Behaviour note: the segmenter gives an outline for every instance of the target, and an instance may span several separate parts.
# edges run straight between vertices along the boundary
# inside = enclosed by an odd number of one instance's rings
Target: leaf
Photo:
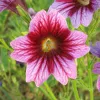
[[[1,62],[3,65],[5,71],[7,71],[8,70],[9,58],[8,54],[7,49],[3,48],[1,48]]]

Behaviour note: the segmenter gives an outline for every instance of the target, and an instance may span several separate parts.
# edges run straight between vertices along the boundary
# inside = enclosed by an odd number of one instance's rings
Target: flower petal
[[[27,62],[32,56],[33,51],[31,49],[33,48],[31,44],[31,42],[28,38],[27,36],[22,36],[20,37],[19,37],[14,40],[10,43],[11,47],[15,50],[13,51],[15,52],[11,53],[11,57],[16,60],[22,62]]]
[[[100,41],[97,41],[96,44],[97,47],[100,48]]]
[[[43,10],[38,13],[36,15],[32,20],[30,24],[30,26],[29,31],[32,32],[37,35],[46,37],[49,33],[53,33],[54,34],[62,30],[62,29],[66,29],[67,26],[65,18],[55,10],[50,10],[47,14],[46,11]]]
[[[1,3],[0,4],[0,12],[1,12],[7,8],[5,4]]]
[[[99,9],[100,7],[100,0],[91,0],[93,10],[95,11]]]
[[[68,1],[64,0],[54,0],[57,2],[64,2],[62,1],[68,2],[72,2],[74,0],[66,0]]]
[[[52,73],[56,79],[57,80],[61,83],[61,84],[66,85],[68,81],[68,78],[76,79],[77,75],[76,65],[75,65],[74,61],[70,60],[67,59],[63,57],[58,56],[54,58],[54,72]]]
[[[39,87],[43,82],[47,80],[50,74],[48,70],[47,61],[47,60],[43,58],[40,58],[36,60],[31,63],[28,63],[28,65],[26,71],[26,82],[29,82],[34,81],[37,87]]]
[[[100,76],[98,76],[98,78],[96,86],[99,92],[100,92]]]
[[[26,0],[0,0],[0,12],[1,12],[6,9],[10,10],[18,14],[17,8],[15,7],[19,4],[22,8],[23,6],[23,9],[27,11],[27,7],[25,1]]]
[[[68,1],[64,0],[57,0],[50,6],[49,10],[54,9],[55,9],[59,12],[66,18],[69,16],[69,13],[71,9],[75,7],[74,4],[76,3],[72,1],[74,0],[66,0]]]
[[[61,31],[67,28],[67,26],[65,18],[59,13],[55,10],[53,9],[54,10],[50,10],[48,13],[48,22],[49,26],[50,30],[49,28],[50,33],[55,34],[55,35],[59,33]]]
[[[0,12],[1,12],[6,9],[13,11],[13,12],[18,13],[17,9],[16,8],[17,4],[16,0],[0,0]]]
[[[94,11],[98,10],[100,7],[100,0],[90,0],[90,4],[86,6],[83,6],[78,3],[77,0],[55,0],[53,4],[51,5],[50,9],[55,9],[62,14],[65,18],[70,17],[71,19],[72,25],[76,28],[78,28],[80,24],[85,25],[83,26],[88,26],[92,20],[93,15]]]
[[[91,42],[90,46],[90,52],[95,56],[100,57],[100,41],[96,42],[96,45],[94,46],[93,47]]]
[[[93,72],[93,73],[98,74],[100,74],[100,62],[98,62],[94,65]]]
[[[92,12],[87,8],[84,7],[82,11],[82,13],[81,24],[82,24],[87,27],[90,23],[92,21],[93,13],[94,12]]]
[[[13,0],[0,0],[0,12],[1,12],[6,9]]]
[[[42,36],[40,35],[44,35],[45,36],[48,32],[48,19],[47,21],[48,17],[47,14],[45,10],[41,10],[43,11],[38,12],[32,20],[31,19],[29,30],[30,33],[33,32],[33,36],[35,34]]]
[[[64,0],[60,1],[56,2],[56,1],[51,5],[50,9],[55,9],[62,14],[65,18],[70,17],[71,19],[71,21],[74,27],[77,28],[78,28],[81,23],[81,11],[82,11],[80,7],[76,2],[76,1],[71,0],[65,1],[67,0],[63,1]]]
[[[69,54],[75,58],[79,58],[83,56],[89,52],[90,48],[87,46],[85,44],[87,37],[87,35],[82,32],[78,31],[75,31],[71,32],[71,33],[67,39],[66,38],[66,43],[64,47],[65,47],[65,48],[69,53]],[[67,43],[67,41],[68,41],[68,42]]]
[[[74,13],[74,14],[70,16],[72,24],[75,28],[78,28],[81,23],[81,8],[79,9],[75,12]]]

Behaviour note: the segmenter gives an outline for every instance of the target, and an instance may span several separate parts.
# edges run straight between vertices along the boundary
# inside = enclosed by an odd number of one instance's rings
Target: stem
[[[80,100],[77,88],[77,85],[76,80],[73,80],[72,82],[73,92],[74,90],[74,95],[76,100]]]
[[[94,100],[93,93],[93,87],[92,76],[91,69],[88,69],[89,76],[89,80],[90,92],[90,100]]]
[[[44,84],[46,88],[48,93],[49,93],[52,98],[52,100],[57,100],[54,94],[51,89],[47,83],[46,81]]]
[[[52,100],[51,96],[50,96],[46,90],[42,87],[39,87],[39,89],[43,92],[45,96],[47,96],[49,100]]]
[[[7,26],[9,22],[9,17],[11,16],[11,12],[8,12],[8,13],[4,22],[2,25],[3,30],[2,28],[2,34],[5,34],[8,28]]]
[[[8,46],[4,40],[5,39],[0,39],[0,42],[3,44],[4,48],[5,48],[10,51],[12,51],[12,49]]]

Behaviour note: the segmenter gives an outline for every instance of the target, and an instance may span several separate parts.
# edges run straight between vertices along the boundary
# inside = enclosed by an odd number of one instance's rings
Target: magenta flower
[[[71,19],[71,21],[74,27],[77,28],[78,28],[80,24],[85,25],[83,26],[88,26],[92,20],[93,15],[94,11],[96,11],[99,7],[100,9],[100,0],[55,0],[53,4],[51,5],[50,9],[56,9],[58,11],[67,18],[68,17],[72,18]]]
[[[94,65],[93,72],[93,73],[98,74],[100,74],[100,62],[98,62]]]
[[[90,47],[90,52],[95,56],[99,57],[100,59],[100,41],[96,42],[96,45],[94,46],[93,47],[91,43]],[[97,88],[100,92],[100,62],[98,62],[94,65],[93,72],[94,73],[99,75],[97,82]]]
[[[2,11],[7,9],[12,11],[16,13],[18,13],[17,8],[16,10],[16,6],[19,4],[22,8],[23,6],[24,10],[27,10],[26,4],[24,0],[0,0],[0,12],[2,12]]]
[[[93,72],[93,73],[98,74],[98,77],[96,86],[99,92],[100,92],[100,62],[98,62],[94,65]]]
[[[99,92],[100,92],[100,75],[99,75],[97,80],[97,84],[96,85]]]
[[[47,12],[43,10],[39,12],[38,12],[32,20],[31,19],[29,30],[29,34],[25,36],[22,36],[17,38],[11,42],[11,45],[14,50],[14,51],[11,55],[12,58],[18,61],[27,63],[26,76],[26,82],[29,82],[34,81],[36,84],[36,86],[40,86],[44,81],[48,79],[48,77],[52,74],[61,84],[66,85],[68,81],[68,78],[76,79],[77,75],[77,69],[75,63],[75,59],[79,58],[89,52],[89,47],[85,45],[85,42],[87,38],[87,35],[79,31],[69,31],[67,27],[65,18],[60,14],[55,11],[54,10],[46,13]]]

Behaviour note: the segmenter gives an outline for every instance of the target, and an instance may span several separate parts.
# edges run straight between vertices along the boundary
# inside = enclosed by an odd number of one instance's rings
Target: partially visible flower
[[[0,88],[2,86],[2,82],[0,82]]]
[[[93,15],[94,11],[96,11],[99,7],[100,9],[100,0],[55,0],[53,4],[51,5],[50,9],[56,9],[58,11],[67,18],[68,17],[72,18],[71,19],[71,21],[74,27],[77,28],[78,28],[80,24],[85,25],[83,26],[88,26],[92,20]]]
[[[94,46],[93,47],[91,43],[90,47],[90,52],[95,56],[99,57],[100,59],[100,41],[96,42],[96,45]],[[97,83],[97,87],[98,91],[100,91],[100,62],[98,62],[94,64],[93,73],[98,74],[99,75],[98,78]]]
[[[16,61],[16,65],[17,63],[22,69],[24,66],[24,64],[22,62]]]
[[[29,14],[32,19],[34,17],[36,13],[33,8],[29,8],[28,11]]]
[[[93,72],[93,73],[98,74],[100,74],[100,62],[98,62],[94,65]]]
[[[100,92],[100,75],[99,75],[97,80],[97,84],[96,85],[99,92]]]
[[[19,5],[22,7],[23,7],[24,10],[27,10],[27,6],[26,5],[25,0],[0,0],[0,12],[2,12],[2,11],[7,9],[12,11],[16,13],[18,13],[16,6]]]
[[[29,32],[29,34],[28,35],[19,37],[12,41],[10,45],[11,45],[14,50],[14,51],[11,55],[12,58],[16,60],[21,62],[25,62],[27,64],[26,75],[26,82],[29,82],[34,81],[36,84],[36,86],[40,86],[44,81],[46,81],[51,74],[57,79],[61,84],[66,85],[68,81],[68,78],[76,79],[77,75],[77,68],[75,63],[75,59],[79,58],[83,56],[88,53],[90,48],[85,44],[87,37],[87,35],[79,31],[70,31],[67,27],[65,18],[59,13],[54,10],[51,10],[49,13],[43,10],[39,12],[33,17],[33,18],[30,23]]]
[[[90,48],[90,52],[95,56],[99,57],[100,59],[100,41],[96,42],[96,45],[94,47],[92,44],[91,42]]]
[[[98,62],[94,65],[93,72],[93,73],[98,74],[98,77],[96,86],[99,92],[100,92],[100,62]]]

